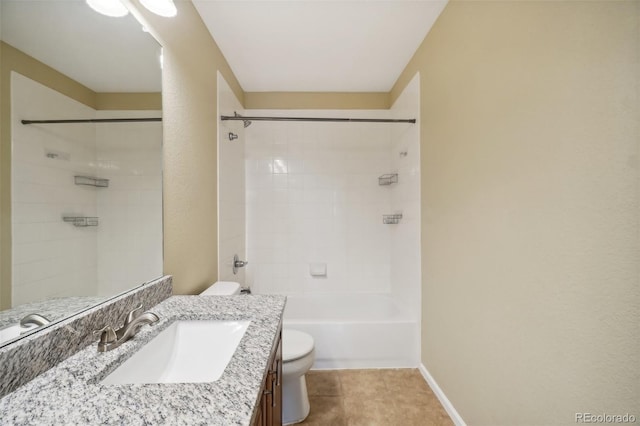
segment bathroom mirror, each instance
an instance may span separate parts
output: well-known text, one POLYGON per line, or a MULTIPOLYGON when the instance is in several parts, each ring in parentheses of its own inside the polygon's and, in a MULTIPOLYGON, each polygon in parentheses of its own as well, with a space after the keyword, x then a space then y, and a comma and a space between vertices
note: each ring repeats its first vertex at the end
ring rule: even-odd
POLYGON ((121 17, 110 17, 97 13, 83 0, 0 0, 0 79, 0 122, 0 347, 156 278, 162 276, 162 188, 161 47, 131 14, 121 17), (44 120, 70 120, 74 122, 40 123, 44 120), (36 123, 23 124, 25 119, 36 123))

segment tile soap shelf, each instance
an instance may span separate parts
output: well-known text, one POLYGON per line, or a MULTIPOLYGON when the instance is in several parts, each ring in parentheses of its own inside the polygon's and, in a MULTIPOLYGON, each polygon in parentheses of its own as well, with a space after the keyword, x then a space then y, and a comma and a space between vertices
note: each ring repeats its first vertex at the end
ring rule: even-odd
POLYGON ((109 180, 107 179, 92 177, 86 176, 82 176, 76 175, 78 176, 74 176, 75 184, 78 185, 82 185, 98 187, 109 187, 109 180))
POLYGON ((393 184, 398 182, 398 174, 396 173, 394 174, 386 174, 382 175, 378 178, 378 182, 380 186, 385 186, 393 184))
POLYGON ((398 224, 403 215, 400 213, 401 214, 397 214, 383 215, 383 224, 398 224))
POLYGON ((83 227, 98 226, 99 222, 99 217, 63 217, 63 221, 70 223, 77 227, 83 227))

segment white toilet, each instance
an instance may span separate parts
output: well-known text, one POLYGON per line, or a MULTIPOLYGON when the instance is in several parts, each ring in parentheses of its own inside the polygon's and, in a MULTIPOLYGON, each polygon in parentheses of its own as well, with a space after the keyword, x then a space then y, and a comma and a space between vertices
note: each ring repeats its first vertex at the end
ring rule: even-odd
POLYGON ((199 294, 204 296, 221 295, 237 295, 241 293, 241 288, 240 284, 236 282, 226 281, 217 281, 201 293, 199 294))
POLYGON ((287 425, 301 422, 308 416, 310 409, 306 384, 305 375, 314 363, 314 339, 308 334, 297 330, 289 329, 283 329, 282 333, 283 375, 283 398, 282 405, 283 411, 282 416, 283 424, 287 425))

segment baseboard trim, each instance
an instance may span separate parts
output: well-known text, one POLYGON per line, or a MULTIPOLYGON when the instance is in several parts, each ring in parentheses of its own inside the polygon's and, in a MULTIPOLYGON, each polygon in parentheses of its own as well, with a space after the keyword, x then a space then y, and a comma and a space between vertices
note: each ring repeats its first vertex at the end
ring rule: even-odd
POLYGON ((419 364, 419 370, 425 380, 437 397, 456 426, 466 426, 466 424, 462 418, 434 379, 423 364, 419 364))

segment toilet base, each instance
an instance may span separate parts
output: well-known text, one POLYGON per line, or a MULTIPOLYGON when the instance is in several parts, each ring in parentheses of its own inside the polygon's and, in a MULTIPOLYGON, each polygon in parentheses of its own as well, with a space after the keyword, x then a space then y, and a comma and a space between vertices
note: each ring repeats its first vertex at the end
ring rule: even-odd
POLYGON ((305 374, 297 378, 285 379, 282 384, 283 385, 282 412, 282 417, 283 425, 290 425, 302 422, 306 419, 310 411, 310 406, 308 398, 305 374))

